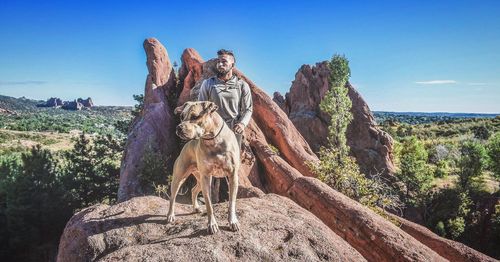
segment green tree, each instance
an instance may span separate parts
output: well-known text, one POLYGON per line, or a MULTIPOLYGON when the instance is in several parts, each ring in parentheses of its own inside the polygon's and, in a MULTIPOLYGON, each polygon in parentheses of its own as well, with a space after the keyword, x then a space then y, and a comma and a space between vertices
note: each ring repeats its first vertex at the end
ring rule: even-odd
POLYGON ((494 174, 497 178, 498 179, 500 179, 500 131, 499 133, 495 133, 490 139, 487 145, 487 150, 489 157, 489 167, 494 174))
POLYGON ((460 150, 461 155, 458 163, 459 173, 458 171, 459 179, 459 186, 461 187, 461 191, 467 191, 473 187, 473 179, 479 177, 482 173, 486 165, 487 161, 487 153, 485 147, 481 144, 475 141, 466 141, 461 145, 460 150))
POLYGON ((348 89, 346 85, 350 75, 350 71, 348 61, 344 56, 334 55, 328 65, 330 69, 329 84, 330 88, 325 95, 320 104, 320 109, 328 115, 331 120, 328 129, 328 145, 321 148, 319 154, 320 162, 316 165, 310 166, 320 179, 331 187, 369 207, 377 211, 376 207, 389 208, 394 208, 397 204, 397 199, 393 198, 389 188, 375 175, 373 179, 367 179, 360 171, 355 159, 349 155, 350 148, 347 144, 346 133, 349 124, 353 117, 350 111, 352 103, 348 95, 348 89))
POLYGON ((345 86, 350 76, 350 72, 349 63, 345 56, 334 55, 329 64, 330 74, 329 78, 330 88, 320 103, 320 109, 329 115, 331 119, 328 129, 328 148, 334 148, 338 153, 337 160, 342 163, 349 154, 349 148, 347 144, 346 133, 347 128, 352 119, 352 114, 350 110, 352 106, 352 102, 348 96, 348 88, 345 86))
POLYGON ((122 146, 119 142, 115 141, 111 135, 99 136, 92 142, 83 132, 75 142, 73 149, 65 153, 66 166, 65 167, 65 183, 68 188, 71 195, 72 203, 75 209, 106 201, 111 202, 115 201, 118 188, 119 168, 119 161, 121 157, 122 146))
POLYGON ((417 139, 416 137, 412 136, 402 142, 400 153, 400 169, 397 175, 400 181, 404 183, 403 201, 406 205, 418 208, 422 208, 427 201, 427 197, 431 186, 432 179, 433 179, 431 171, 427 165, 428 155, 422 142, 417 139))
POLYGON ((28 152, 21 155, 21 167, 12 162, 2 166, 2 169, 8 168, 11 178, 3 183, 5 198, 5 213, 8 236, 8 248, 11 258, 15 260, 40 261, 55 260, 55 253, 59 239, 65 224, 73 212, 67 202, 65 196, 64 188, 57 175, 57 163, 50 152, 37 145, 28 152))
POLYGON ((474 137, 478 139, 487 140, 491 135, 489 130, 484 124, 473 128, 474 137))
POLYGON ((143 94, 135 95, 134 93, 133 98, 133 99, 138 103, 134 105, 134 110, 133 108, 132 113, 133 117, 136 117, 140 115, 144 107, 144 96, 143 94))

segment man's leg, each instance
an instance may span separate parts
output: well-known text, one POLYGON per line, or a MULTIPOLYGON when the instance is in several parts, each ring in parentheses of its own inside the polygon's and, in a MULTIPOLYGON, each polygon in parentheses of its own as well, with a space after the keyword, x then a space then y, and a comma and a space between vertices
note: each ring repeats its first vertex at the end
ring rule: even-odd
POLYGON ((237 134, 235 133, 237 140, 240 150, 241 152, 241 148, 242 142, 243 134, 237 134))

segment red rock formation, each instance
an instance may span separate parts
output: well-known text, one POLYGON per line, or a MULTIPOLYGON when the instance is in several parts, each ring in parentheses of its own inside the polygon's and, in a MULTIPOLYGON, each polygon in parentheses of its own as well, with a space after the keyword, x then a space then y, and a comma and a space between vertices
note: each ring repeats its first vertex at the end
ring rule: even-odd
POLYGON ((394 215, 392 217, 401 223, 401 229, 422 243, 433 249, 435 251, 440 255, 450 261, 461 261, 465 262, 482 261, 498 261, 461 243, 440 237, 425 227, 394 215))
POLYGON ((90 109, 90 108, 94 106, 93 100, 89 97, 86 99, 78 98, 77 101, 78 102, 82 104, 84 108, 90 109))
MULTIPOLYGON (((274 95, 276 103, 286 112, 294 124, 304 137, 314 151, 318 152, 320 147, 327 144, 328 125, 330 120, 328 115, 322 112, 319 108, 319 104, 329 88, 328 78, 330 73, 327 62, 316 63, 316 66, 303 65, 296 74, 289 93, 286 93, 286 100, 278 93, 274 95)), ((348 144, 351 148, 351 152, 356 159, 362 171, 367 174, 381 173, 387 175, 394 173, 394 166, 392 162, 392 152, 393 140, 388 134, 377 128, 374 118, 368 106, 361 96, 349 82, 346 86, 349 90, 348 94, 352 102, 352 109, 353 119, 347 130, 347 138, 348 144)))
POLYGON ((181 59, 182 61, 182 65, 179 71, 179 78, 181 82, 182 88, 181 92, 178 98, 177 106, 181 105, 190 99, 190 93, 191 89, 195 86, 196 82, 202 78, 203 68, 203 60, 196 50, 189 48, 184 50, 181 59))
POLYGON ((173 70, 166 50, 160 42, 153 38, 144 40, 144 47, 147 57, 147 65, 149 73, 146 79, 144 103, 144 109, 139 117, 134 120, 133 127, 129 133, 122 161, 120 173, 120 182, 118 196, 118 201, 124 201, 136 196, 144 194, 138 177, 144 164, 144 156, 155 153, 162 155, 167 161, 168 166, 172 165, 178 150, 179 142, 175 133, 176 120, 174 119, 172 106, 171 106, 166 96, 172 93, 175 88, 175 74, 173 70))

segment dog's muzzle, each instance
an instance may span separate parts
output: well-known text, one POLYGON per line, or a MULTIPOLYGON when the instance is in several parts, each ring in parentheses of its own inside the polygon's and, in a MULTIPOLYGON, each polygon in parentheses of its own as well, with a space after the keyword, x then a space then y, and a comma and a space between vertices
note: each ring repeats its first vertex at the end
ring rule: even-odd
POLYGON ((178 125, 176 128, 176 134, 183 140, 192 140, 186 136, 188 135, 186 134, 181 126, 182 125, 178 125))

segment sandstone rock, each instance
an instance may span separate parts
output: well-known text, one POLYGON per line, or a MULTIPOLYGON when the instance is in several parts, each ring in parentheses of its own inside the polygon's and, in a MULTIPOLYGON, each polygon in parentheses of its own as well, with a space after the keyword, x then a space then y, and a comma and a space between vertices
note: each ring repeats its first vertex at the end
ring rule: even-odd
POLYGON ((313 163, 318 161, 318 157, 314 154, 306 141, 286 115, 272 100, 263 90, 258 87, 249 79, 245 75, 235 68, 235 74, 248 83, 252 92, 253 106, 253 118, 266 137, 267 141, 278 148, 282 157, 304 175, 309 176, 315 176, 308 164, 313 163))
POLYGON ((153 38, 145 39, 143 46, 145 50, 147 58, 146 64, 149 72, 146 81, 146 85, 144 99, 144 105, 147 105, 161 102, 165 103, 168 96, 174 93, 176 84, 176 77, 166 49, 157 39, 153 38))
POLYGON ((83 107, 83 105, 79 102, 76 100, 72 101, 64 101, 62 107, 61 107, 62 109, 71 110, 81 110, 83 107))
POLYGON ((365 261, 362 256, 315 217, 286 198, 275 195, 267 195, 260 198, 250 198, 237 200, 237 213, 241 226, 239 232, 228 231, 227 222, 227 204, 216 204, 213 209, 222 230, 214 235, 207 234, 206 216, 191 212, 191 206, 176 204, 177 220, 172 224, 167 224, 168 201, 157 197, 138 197, 113 206, 98 205, 87 208, 74 215, 67 224, 60 242, 57 262, 94 261, 365 261))
POLYGON ((90 108, 94 106, 94 104, 91 98, 89 97, 86 99, 78 98, 77 101, 83 105, 83 107, 90 109, 90 108))
POLYGON ((45 103, 38 104, 37 107, 55 107, 53 108, 61 107, 63 105, 63 101, 59 98, 54 97, 50 97, 45 103))
POLYGON ((435 251, 440 255, 450 261, 464 262, 483 261, 497 261, 497 260, 475 250, 461 243, 440 237, 425 227, 402 218, 392 215, 392 217, 401 223, 401 229, 422 243, 433 249, 435 251))
MULTIPOLYGON (((327 145, 327 139, 329 120, 329 116, 320 110, 319 104, 329 88, 328 78, 330 73, 327 62, 316 63, 316 66, 303 65, 296 74, 289 93, 286 94, 285 102, 279 102, 282 109, 287 112, 290 119, 301 133, 312 148, 314 152, 318 152, 320 147, 327 145)), ((349 90, 348 95, 352 102, 352 108, 353 120, 348 127, 347 134, 347 140, 352 154, 356 159, 362 171, 368 175, 377 173, 381 173, 387 175, 394 173, 394 166, 392 160, 392 151, 393 143, 392 139, 388 134, 377 128, 374 118, 368 106, 361 96, 349 82, 346 86, 349 90)), ((276 102, 284 100, 278 93, 275 97, 276 102)))
MULTIPOLYGON (((182 65, 179 71, 179 75, 180 83, 182 88, 179 95, 177 105, 178 107, 187 101, 190 100, 190 96, 191 90, 202 77, 203 69, 203 60, 196 50, 189 48, 185 49, 181 57, 182 65)), ((201 81, 199 84, 201 85, 201 81)))
POLYGON ((273 94, 273 98, 272 100, 288 115, 290 110, 289 110, 288 106, 286 102, 286 98, 282 96, 279 92, 274 92, 273 94))
POLYGON ((118 200, 123 201, 130 199, 131 197, 143 195, 144 191, 139 180, 139 174, 144 165, 144 157, 153 154, 158 154, 160 159, 166 162, 167 168, 171 170, 179 149, 179 141, 175 133, 176 120, 173 115, 173 110, 166 95, 170 95, 176 87, 175 74, 167 54, 166 50, 160 42, 153 38, 145 39, 144 46, 147 57, 147 64, 149 73, 146 79, 144 103, 144 108, 139 117, 135 119, 127 140, 121 166, 118 200))

